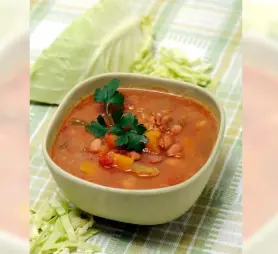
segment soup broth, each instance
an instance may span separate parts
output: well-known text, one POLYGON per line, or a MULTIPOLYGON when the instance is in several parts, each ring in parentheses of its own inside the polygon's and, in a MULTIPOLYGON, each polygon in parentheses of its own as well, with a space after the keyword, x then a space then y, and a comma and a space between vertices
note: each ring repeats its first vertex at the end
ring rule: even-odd
POLYGON ((63 169, 73 175, 96 184, 117 188, 130 189, 151 189, 165 187, 181 183, 194 175, 207 162, 215 143, 218 132, 218 124, 212 112, 194 99, 157 91, 128 88, 123 88, 118 90, 124 97, 124 105, 123 109, 125 113, 129 112, 136 116, 139 123, 144 125, 147 130, 145 134, 148 142, 142 152, 130 151, 115 146, 115 137, 109 135, 102 138, 96 138, 86 130, 85 125, 105 112, 104 104, 95 102, 92 95, 85 97, 69 112, 62 125, 52 146, 51 155, 54 162, 63 169), (114 160, 111 165, 111 158, 114 160), (114 164, 118 161, 118 166, 114 164))

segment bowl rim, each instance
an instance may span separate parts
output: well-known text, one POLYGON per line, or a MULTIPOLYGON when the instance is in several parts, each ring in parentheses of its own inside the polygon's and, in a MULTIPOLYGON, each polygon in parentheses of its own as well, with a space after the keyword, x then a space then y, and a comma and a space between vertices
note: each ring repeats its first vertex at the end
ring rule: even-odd
POLYGON ((190 184, 200 177, 203 173, 212 163, 223 142, 224 137, 225 125, 225 116, 224 109, 215 97, 209 92, 203 88, 196 85, 175 80, 157 77, 141 74, 125 73, 121 73, 115 72, 113 73, 108 73, 95 76, 89 78, 81 82, 70 90, 63 99, 60 104, 54 115, 50 121, 45 135, 43 141, 42 145, 43 155, 47 165, 49 167, 62 177, 70 181, 83 185, 87 187, 115 193, 131 195, 152 195, 159 194, 167 192, 175 191, 183 188, 190 184), (115 78, 115 76, 119 78, 133 78, 149 80, 150 82, 155 81, 160 81, 180 85, 194 89, 201 93, 202 93, 209 97, 209 99, 215 103, 217 109, 219 110, 220 116, 218 135, 213 149, 208 159, 204 165, 192 176, 188 179, 176 185, 152 189, 123 189, 105 186, 84 180, 73 175, 64 170, 55 163, 51 158, 47 150, 47 142, 51 132, 52 126, 58 117, 60 111, 62 111, 70 97, 83 86, 89 83, 92 83, 103 78, 115 78))

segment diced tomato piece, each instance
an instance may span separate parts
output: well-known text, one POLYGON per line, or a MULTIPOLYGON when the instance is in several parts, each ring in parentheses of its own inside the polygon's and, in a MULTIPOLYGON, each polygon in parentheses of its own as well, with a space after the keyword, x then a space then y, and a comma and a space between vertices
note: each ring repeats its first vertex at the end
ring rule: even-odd
POLYGON ((110 168, 114 166, 115 162, 114 158, 108 154, 107 155, 101 156, 99 158, 99 164, 104 167, 106 168, 110 168))
POLYGON ((106 134, 104 138, 107 145, 107 146, 111 148, 115 148, 116 147, 115 143, 117 138, 117 136, 112 134, 106 134))
POLYGON ((103 156, 108 154, 110 151, 110 147, 107 145, 103 145, 100 149, 99 153, 98 154, 99 156, 103 156))

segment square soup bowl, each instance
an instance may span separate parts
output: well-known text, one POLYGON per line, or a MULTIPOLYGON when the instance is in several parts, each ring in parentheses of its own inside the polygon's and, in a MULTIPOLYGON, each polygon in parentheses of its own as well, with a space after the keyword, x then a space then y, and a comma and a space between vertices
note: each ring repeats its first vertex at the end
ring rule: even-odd
POLYGON ((142 75, 118 73, 111 73, 90 78, 79 84, 67 94, 57 110, 50 124, 45 138, 43 142, 43 152, 45 160, 54 179, 66 198, 82 210, 91 214, 108 219, 128 223, 143 225, 153 225, 166 223, 183 215, 198 199, 206 185, 210 177, 218 157, 224 134, 225 122, 224 111, 217 101, 207 91, 195 85, 187 84, 183 82, 142 75), (206 106, 214 113, 219 124, 219 130, 217 139, 215 145, 209 158, 205 165, 193 176, 189 179, 179 184, 173 186, 156 189, 140 190, 129 190, 107 187, 83 180, 72 175, 61 168, 53 162, 49 154, 52 144, 65 117, 75 104, 83 97, 91 93, 97 88, 102 87, 113 78, 120 78, 121 87, 128 87, 166 91, 171 93, 193 97, 206 106))

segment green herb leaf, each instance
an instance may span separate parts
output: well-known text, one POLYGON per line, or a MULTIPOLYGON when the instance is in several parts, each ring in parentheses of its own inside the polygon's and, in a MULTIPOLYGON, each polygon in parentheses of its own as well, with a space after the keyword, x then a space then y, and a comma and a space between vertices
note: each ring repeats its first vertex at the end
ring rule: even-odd
POLYGON ((101 102, 106 104, 106 113, 108 116, 109 112, 108 113, 109 106, 110 104, 114 104, 117 105, 122 106, 124 102, 124 96, 117 91, 117 88, 118 90, 120 84, 120 80, 118 79, 112 79, 111 81, 102 88, 99 88, 95 90, 94 99, 95 102, 101 102))
POLYGON ((126 113, 126 115, 125 113, 121 119, 120 124, 120 126, 123 128, 127 128, 134 129, 134 125, 135 127, 138 123, 138 121, 136 117, 130 113, 126 113))
POLYGON ((124 96, 120 93, 117 91, 113 94, 109 100, 109 103, 107 104, 113 104, 117 105, 122 106, 124 102, 124 96))
POLYGON ((118 136, 126 134, 124 133, 126 132, 122 129, 121 129, 119 125, 115 125, 111 127, 110 132, 111 133, 118 136))
POLYGON ((101 115, 100 114, 97 118, 98 123, 103 126, 106 127, 108 126, 106 125, 104 117, 101 115))
POLYGON ((119 138, 117 138, 115 143, 117 145, 115 146, 120 146, 127 145, 129 140, 127 135, 125 134, 122 135, 117 137, 119 138))
POLYGON ((94 121, 92 121, 89 125, 85 125, 87 126, 85 127, 87 131, 91 134, 95 135, 97 138, 104 137, 108 130, 108 128, 107 127, 103 125, 98 122, 94 121))
POLYGON ((130 150, 134 150, 140 152, 141 152, 145 145, 148 141, 148 140, 144 135, 140 135, 131 131, 127 133, 128 139, 127 149, 130 150))
POLYGON ((143 124, 138 124, 138 120, 135 116, 130 113, 126 113, 121 119, 120 124, 122 128, 129 128, 130 130, 134 130, 137 134, 142 135, 147 131, 145 130, 147 130, 143 124))
POLYGON ((114 123, 117 123, 115 124, 119 123, 123 115, 123 111, 121 110, 117 110, 113 112, 112 111, 112 116, 114 123))
POLYGON ((136 126, 136 131, 139 135, 143 135, 146 131, 147 130, 145 126, 142 124, 140 124, 136 126))
POLYGON ((141 152, 148 140, 143 134, 146 132, 146 128, 142 124, 138 124, 138 120, 135 116, 130 113, 127 113, 121 116, 122 112, 123 111, 118 111, 120 112, 115 113, 114 118, 113 118, 116 123, 117 121, 117 124, 113 126, 110 130, 111 133, 118 136, 116 143, 117 146, 126 146, 127 151, 128 150, 134 150, 140 152, 141 152))
POLYGON ((119 87, 120 83, 120 80, 116 79, 112 79, 108 84, 104 85, 104 87, 103 88, 99 88, 95 90, 94 99, 97 102, 102 102, 106 103, 110 98, 112 96, 113 96, 116 91, 119 87))

